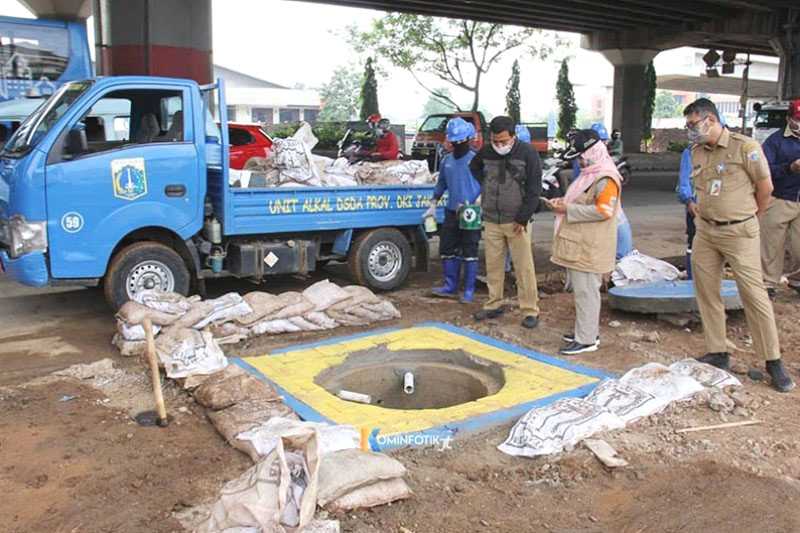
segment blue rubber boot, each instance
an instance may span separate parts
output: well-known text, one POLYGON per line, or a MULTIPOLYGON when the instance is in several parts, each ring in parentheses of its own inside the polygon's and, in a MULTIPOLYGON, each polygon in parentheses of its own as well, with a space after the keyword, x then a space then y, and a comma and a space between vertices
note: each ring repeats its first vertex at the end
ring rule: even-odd
POLYGON ((457 298, 461 266, 461 259, 456 257, 448 258, 442 260, 442 264, 444 277, 444 283, 442 287, 433 288, 432 292, 434 296, 449 298, 457 298))
POLYGON ((474 300, 475 285, 479 266, 477 259, 472 261, 464 261, 464 291, 460 301, 463 303, 472 303, 474 300))

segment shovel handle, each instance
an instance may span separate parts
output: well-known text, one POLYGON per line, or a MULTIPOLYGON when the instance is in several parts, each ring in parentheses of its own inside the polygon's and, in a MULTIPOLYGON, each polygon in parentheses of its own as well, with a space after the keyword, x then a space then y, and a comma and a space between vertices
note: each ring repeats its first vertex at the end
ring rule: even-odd
POLYGON ((165 428, 168 424, 168 419, 161 386, 160 376, 156 353, 152 323, 150 319, 146 318, 143 322, 143 327, 145 331, 146 341, 146 355, 148 364, 150 368, 153 390, 158 418, 158 425, 165 428))

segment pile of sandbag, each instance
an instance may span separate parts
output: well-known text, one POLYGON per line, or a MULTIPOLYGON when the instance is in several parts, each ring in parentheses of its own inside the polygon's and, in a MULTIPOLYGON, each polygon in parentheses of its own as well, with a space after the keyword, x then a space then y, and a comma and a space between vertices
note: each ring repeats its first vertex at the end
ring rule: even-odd
POLYGON ((435 176, 431 174, 426 161, 416 160, 400 160, 351 163, 345 158, 333 159, 312 154, 311 150, 316 146, 318 140, 314 135, 309 124, 304 123, 291 138, 275 139, 268 158, 251 158, 245 165, 243 170, 230 169, 230 183, 232 187, 241 188, 320 187, 347 187, 377 185, 423 185, 435 183, 435 176))
POLYGON ((619 429, 637 420, 660 412, 673 402, 687 400, 705 388, 721 388, 731 385, 742 385, 735 377, 724 371, 692 359, 686 359, 667 366, 656 363, 650 363, 631 370, 619 379, 610 379, 603 382, 586 398, 563 399, 542 407, 532 409, 513 426, 506 441, 498 446, 499 450, 510 455, 532 457, 560 452, 601 431, 619 429))
POLYGON ((358 326, 399 318, 401 313, 390 302, 377 296, 362 285, 341 287, 324 279, 301 292, 287 292, 277 295, 264 292, 251 292, 243 297, 234 292, 215 299, 203 300, 196 296, 188 298, 177 294, 143 290, 134 300, 124 304, 117 314, 117 332, 113 341, 123 355, 129 356, 143 353, 145 345, 144 319, 149 318, 154 325, 157 353, 170 378, 187 377, 193 374, 208 374, 225 367, 226 362, 218 345, 236 343, 257 335, 327 330, 342 326, 358 326))

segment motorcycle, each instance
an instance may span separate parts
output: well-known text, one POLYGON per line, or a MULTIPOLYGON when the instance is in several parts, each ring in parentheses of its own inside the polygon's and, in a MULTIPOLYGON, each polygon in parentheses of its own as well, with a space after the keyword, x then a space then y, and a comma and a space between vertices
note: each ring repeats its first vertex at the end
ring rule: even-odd
POLYGON ((617 169, 622 179, 622 185, 625 186, 629 184, 631 179, 631 169, 630 165, 627 160, 627 157, 618 155, 616 156, 612 155, 612 159, 613 159, 617 169))
POLYGON ((557 154, 553 157, 546 158, 543 162, 542 181, 542 196, 548 199, 563 197, 565 194, 569 184, 566 174, 563 172, 570 168, 569 162, 563 160, 557 154))
POLYGON ((337 156, 340 158, 346 158, 350 164, 355 164, 364 161, 369 160, 369 154, 374 150, 376 143, 376 138, 374 130, 365 131, 348 128, 341 140, 337 144, 339 148, 337 156))

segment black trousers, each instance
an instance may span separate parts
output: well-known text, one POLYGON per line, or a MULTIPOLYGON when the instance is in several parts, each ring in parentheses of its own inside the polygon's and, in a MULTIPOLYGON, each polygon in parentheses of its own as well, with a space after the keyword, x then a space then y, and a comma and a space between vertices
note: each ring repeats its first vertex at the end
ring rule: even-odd
POLYGON ((439 234, 440 240, 440 256, 444 259, 454 257, 459 257, 466 260, 477 260, 479 245, 481 234, 481 230, 464 230, 460 229, 457 211, 445 210, 445 219, 439 234))
POLYGON ((687 247, 691 250, 696 231, 696 227, 694 217, 688 209, 686 211, 686 225, 687 243, 687 247))

